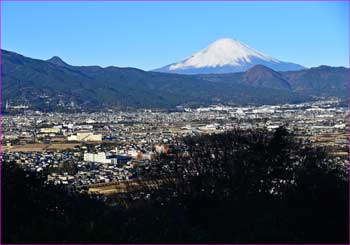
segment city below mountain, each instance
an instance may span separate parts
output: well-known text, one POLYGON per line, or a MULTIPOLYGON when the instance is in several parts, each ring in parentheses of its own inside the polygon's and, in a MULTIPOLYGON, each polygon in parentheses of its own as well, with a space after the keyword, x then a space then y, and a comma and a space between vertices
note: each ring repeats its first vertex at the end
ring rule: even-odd
POLYGON ((297 64, 281 61, 259 52, 236 40, 225 38, 224 39, 220 39, 208 46, 208 47, 197 52, 188 58, 180 62, 171 64, 161 68, 155 69, 154 71, 170 73, 189 74, 199 74, 220 73, 241 72, 246 71, 256 65, 263 65, 277 71, 291 71, 304 69, 305 67, 297 64))
MULTIPOLYGON (((141 108, 172 109, 179 105, 191 107, 214 104, 224 104, 231 105, 295 103, 313 100, 322 97, 336 96, 345 99, 349 88, 348 76, 349 68, 323 66, 295 71, 280 72, 268 67, 266 62, 262 65, 253 65, 253 56, 272 64, 286 64, 257 52, 235 41, 224 39, 215 43, 208 48, 208 52, 219 50, 220 46, 238 46, 245 50, 234 58, 226 56, 227 60, 211 59, 202 52, 185 62, 174 65, 172 69, 185 69, 190 64, 201 69, 200 64, 222 65, 231 62, 230 64, 244 64, 247 68, 249 63, 252 67, 245 72, 218 74, 205 74, 189 75, 162 73, 153 71, 149 72, 133 68, 128 68, 89 66, 72 66, 64 62, 58 57, 54 57, 46 61, 37 59, 28 58, 13 52, 2 50, 2 85, 3 89, 2 104, 5 110, 11 108, 27 108, 43 110, 59 110, 74 109, 97 110, 112 108, 141 108), (204 59, 206 63, 199 63, 204 59)), ((295 69, 303 67, 294 64, 295 69)))

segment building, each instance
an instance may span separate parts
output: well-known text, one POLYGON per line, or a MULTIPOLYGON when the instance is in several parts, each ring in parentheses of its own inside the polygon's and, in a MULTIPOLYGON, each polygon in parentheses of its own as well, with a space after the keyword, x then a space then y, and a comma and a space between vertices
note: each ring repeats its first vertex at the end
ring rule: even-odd
POLYGON ((74 135, 68 136, 68 141, 102 141, 102 134, 95 134, 91 132, 81 132, 74 135))
POLYGON ((93 153, 84 153, 84 161, 90 162, 105 163, 111 163, 111 160, 109 159, 107 159, 106 154, 103 152, 99 152, 95 154, 93 153))
POLYGON ((40 131, 42 133, 52 133, 56 134, 60 132, 61 130, 62 129, 58 128, 52 127, 54 128, 41 128, 40 131))

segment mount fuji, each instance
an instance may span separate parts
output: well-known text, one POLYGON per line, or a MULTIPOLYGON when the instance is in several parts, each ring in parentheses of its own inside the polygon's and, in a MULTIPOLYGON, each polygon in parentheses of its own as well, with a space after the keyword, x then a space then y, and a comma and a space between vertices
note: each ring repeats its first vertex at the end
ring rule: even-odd
POLYGON ((292 71, 306 69, 303 66, 293 63, 281 61, 257 51, 242 43, 237 40, 227 38, 223 38, 214 42, 207 47, 195 53, 185 60, 175 63, 153 70, 153 71, 170 73, 189 74, 198 74, 221 73, 243 72, 257 65, 263 65, 277 71, 292 71))

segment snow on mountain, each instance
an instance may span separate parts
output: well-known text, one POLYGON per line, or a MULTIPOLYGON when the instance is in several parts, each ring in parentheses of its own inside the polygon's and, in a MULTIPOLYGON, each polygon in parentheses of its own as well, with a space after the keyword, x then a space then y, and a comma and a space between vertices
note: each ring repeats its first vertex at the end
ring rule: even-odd
POLYGON ((264 60, 268 61, 272 61, 279 62, 279 61, 257 51, 235 40, 224 38, 226 39, 221 39, 213 43, 206 48, 196 53, 188 59, 182 62, 170 66, 169 70, 174 70, 184 68, 189 66, 198 68, 207 67, 207 66, 212 67, 228 65, 232 65, 236 66, 241 64, 245 62, 251 62, 251 57, 257 57, 264 60))
POLYGON ((264 65, 270 68, 278 71, 295 70, 303 69, 305 67, 295 64, 281 61, 272 57, 259 52, 240 42, 239 41, 227 38, 223 38, 216 41, 205 48, 194 54, 190 57, 180 62, 176 63, 154 70, 154 71, 174 73, 191 74, 222 73, 245 71, 256 65, 264 65))

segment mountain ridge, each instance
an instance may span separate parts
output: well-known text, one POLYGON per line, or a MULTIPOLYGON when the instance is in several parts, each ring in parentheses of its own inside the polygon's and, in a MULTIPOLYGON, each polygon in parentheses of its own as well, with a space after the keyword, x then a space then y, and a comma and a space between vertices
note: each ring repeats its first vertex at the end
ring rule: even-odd
POLYGON ((60 57, 56 56, 53 56, 53 57, 47 60, 46 61, 51 63, 55 65, 69 67, 67 66, 71 66, 70 65, 63 61, 60 57))
POLYGON ((278 72, 263 66, 256 66, 246 72, 218 74, 186 75, 144 71, 136 68, 103 67, 95 66, 73 66, 68 64, 64 66, 43 60, 29 58, 10 51, 2 50, 3 67, 2 72, 3 106, 7 100, 13 104, 25 102, 33 108, 43 110, 55 110, 65 108, 72 104, 82 109, 90 110, 94 109, 98 110, 108 108, 154 108, 165 109, 174 108, 178 105, 184 105, 194 107, 213 104, 225 104, 229 105, 295 103, 312 100, 316 96, 339 96, 346 99, 346 92, 349 86, 348 77, 349 72, 348 68, 322 66, 317 68, 307 69, 298 71, 278 72))

